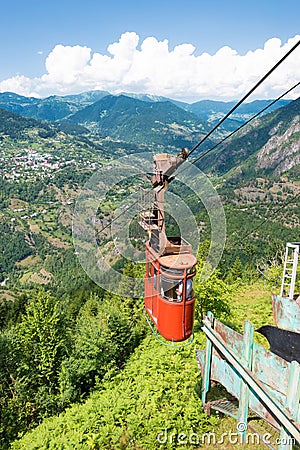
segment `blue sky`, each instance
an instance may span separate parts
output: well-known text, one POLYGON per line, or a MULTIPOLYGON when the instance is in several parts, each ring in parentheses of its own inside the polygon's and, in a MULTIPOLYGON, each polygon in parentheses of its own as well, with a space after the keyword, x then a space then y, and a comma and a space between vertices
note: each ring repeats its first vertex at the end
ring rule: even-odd
MULTIPOLYGON (((137 91, 142 90, 158 95, 168 95, 184 100, 184 91, 188 92, 185 99, 191 101, 201 97, 214 96, 213 81, 215 85, 216 96, 220 86, 221 97, 230 99, 240 94, 236 86, 241 84, 241 76, 235 80, 235 87, 226 91, 226 85, 230 84, 230 69, 235 72, 241 56, 264 48, 265 43, 272 38, 279 38, 282 42, 269 46, 268 54, 272 55, 274 63, 288 48, 282 48, 289 40, 300 34, 300 2, 295 0, 252 1, 248 2, 233 0, 224 1, 216 0, 207 1, 191 0, 112 1, 73 0, 31 1, 12 0, 1 3, 0 91, 12 90, 25 95, 47 96, 53 93, 64 94, 99 88, 115 92, 125 90, 137 91), (218 79, 211 81, 211 71, 217 72, 223 61, 220 57, 210 62, 210 87, 205 77, 200 75, 200 70, 205 71, 204 57, 195 63, 195 57, 207 53, 213 57, 223 47, 229 47, 237 54, 222 57, 231 62, 228 67, 226 82, 221 85, 218 79), (156 53, 161 46, 156 44, 167 41, 169 65, 161 63, 165 59, 162 53, 156 59, 156 53), (162 66, 162 83, 153 67, 145 68, 145 62, 151 55, 152 61, 162 66), (124 41, 117 52, 117 57, 107 50, 110 45, 118 42, 125 33, 124 41), (74 47, 71 65, 76 65, 69 77, 63 78, 62 73, 68 71, 69 56, 74 47), (179 73, 184 65, 186 70, 174 82, 167 73, 179 73), (147 39, 143 62, 135 60, 140 56, 142 43, 147 39), (190 81, 194 76, 199 77, 199 89, 189 86, 190 81), (90 67, 93 55, 99 55, 97 65, 90 67), (104 57, 114 59, 114 64, 108 64, 104 57), (179 47, 185 43, 194 48, 179 47), (171 52, 179 46, 175 56, 171 52), (90 49, 89 54, 79 49, 90 49), (95 77, 96 67, 100 77, 95 77), (125 58, 129 67, 124 68, 125 58), (78 60, 79 69, 73 60, 78 60), (87 80, 82 81, 88 71, 87 80), (179 92, 176 96, 176 82, 179 92), (157 42, 148 39, 153 37, 157 42), (145 70, 141 71, 142 63, 145 70)), ((247 65, 247 72, 253 64, 253 78, 260 76, 256 68, 255 57, 247 65)), ((288 81, 299 81, 299 71, 288 81)), ((272 88, 267 92, 261 91, 261 96, 272 95, 272 88)), ((290 72, 296 70, 295 65, 286 67, 290 72)), ((259 65, 263 66, 262 59, 258 59, 259 65)))

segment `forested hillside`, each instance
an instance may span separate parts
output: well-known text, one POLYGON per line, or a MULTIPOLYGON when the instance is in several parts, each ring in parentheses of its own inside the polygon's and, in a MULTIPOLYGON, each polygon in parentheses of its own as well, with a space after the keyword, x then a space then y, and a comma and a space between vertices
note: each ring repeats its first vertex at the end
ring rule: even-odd
MULTIPOLYGON (((120 156, 143 152, 165 151, 166 144, 171 154, 177 154, 183 142, 190 148, 207 129, 188 120, 186 111, 168 103, 135 100, 132 121, 118 113, 117 105, 127 103, 127 98, 100 96, 100 100, 91 96, 67 99, 73 104, 86 101, 78 115, 80 124, 40 122, 1 109, 0 150, 1 191, 0 202, 0 346, 0 448, 39 448, 150 449, 161 448, 156 436, 165 430, 175 436, 165 447, 177 449, 179 433, 202 435, 208 431, 220 431, 235 427, 233 420, 205 414, 199 397, 201 377, 196 364, 195 349, 204 345, 201 318, 208 310, 237 329, 241 329, 244 319, 250 319, 256 326, 272 324, 270 291, 278 289, 281 281, 283 252, 287 241, 298 241, 300 228, 299 131, 300 104, 299 99, 255 121, 197 163, 216 188, 225 209, 227 242, 218 268, 206 283, 194 282, 197 298, 194 343, 188 347, 174 348, 159 344, 149 329, 143 313, 143 299, 124 298, 124 285, 115 286, 117 293, 107 292, 93 282, 81 267, 73 246, 72 221, 76 199, 86 181, 98 170, 109 173, 120 156), (93 112, 97 128, 96 134, 87 129, 85 119, 86 111, 93 112), (103 131, 98 128, 100 111, 104 122, 103 131), (144 112, 139 123, 138 112, 144 112), (121 131, 125 140, 118 138, 121 131)), ((140 186, 147 185, 144 178, 130 179, 111 187, 92 219, 100 229, 109 225, 118 207, 140 186)), ((201 230, 201 243, 199 251, 199 273, 207 254, 211 237, 210 220, 204 207, 189 188, 174 180, 170 185, 171 192, 185 200, 201 230)), ((123 274, 143 279, 145 267, 115 256, 114 267, 123 274)), ((134 245, 143 245, 147 235, 139 230, 137 220, 132 223, 134 245)), ((171 234, 177 226, 168 218, 167 229, 171 234)), ((109 245, 109 233, 104 233, 104 245, 109 245)), ((215 137, 205 149, 218 143, 215 137)), ((189 442, 186 447, 195 448, 195 442, 189 442)), ((193 156, 201 156, 202 146, 193 156)), ((264 339, 256 337, 266 347, 264 339)))
POLYGON ((107 96, 95 103, 68 117, 68 121, 85 126, 101 135, 139 143, 161 145, 180 148, 186 146, 190 146, 193 141, 199 140, 208 129, 194 114, 187 112, 170 102, 147 102, 120 95, 122 96, 107 96))
POLYGON ((74 114, 77 110, 98 100, 109 93, 101 91, 94 91, 92 92, 84 93, 80 95, 71 95, 62 97, 58 96, 51 96, 44 99, 41 99, 33 97, 26 97, 10 92, 0 93, 0 107, 7 110, 29 118, 33 118, 39 120, 44 120, 53 121, 61 119, 71 114, 74 114))
MULTIPOLYGON (((0 93, 0 107, 27 117, 38 119, 50 120, 54 120, 62 118, 98 101, 103 97, 113 95, 106 91, 94 90, 79 94, 60 96, 51 96, 44 98, 27 97, 16 94, 12 92, 6 92, 0 93)), ((144 94, 136 94, 123 92, 119 95, 128 97, 146 102, 171 102, 183 109, 198 115, 204 121, 212 122, 223 116, 234 106, 234 102, 203 100, 192 103, 186 103, 181 101, 177 101, 170 98, 159 96, 144 94)), ((273 100, 257 100, 247 103, 242 104, 233 114, 232 119, 239 121, 245 121, 262 109, 266 107, 273 100)), ((269 112, 280 107, 287 105, 291 101, 282 99, 269 108, 269 112)))
MULTIPOLYGON (((125 93, 113 95, 106 91, 94 90, 75 95, 59 96, 52 96, 45 98, 26 97, 10 92, 0 93, 0 108, 34 119, 50 121, 84 123, 91 129, 96 129, 105 135, 131 141, 134 137, 143 143, 169 144, 173 135, 174 145, 182 146, 178 140, 179 137, 184 138, 189 145, 198 136, 194 133, 205 132, 213 126, 234 106, 234 102, 228 102, 204 100, 190 104, 159 96, 125 93), (156 137, 159 132, 161 141, 156 137), (165 115, 159 119, 161 113, 165 115), (145 136, 140 136, 142 132, 145 136)), ((224 133, 235 129, 260 111, 270 106, 266 111, 270 112, 288 104, 290 100, 280 100, 275 103, 271 100, 257 100, 243 104, 226 120, 216 132, 216 135, 224 136, 224 133)))
POLYGON ((256 120, 240 130, 238 134, 205 157, 201 161, 201 168, 212 170, 220 175, 224 175, 231 170, 234 169, 233 173, 239 173, 241 178, 254 178, 255 176, 272 175, 280 175, 291 170, 296 174, 294 167, 299 165, 299 139, 300 121, 299 117, 300 107, 300 98, 286 106, 278 109, 262 118, 256 120))

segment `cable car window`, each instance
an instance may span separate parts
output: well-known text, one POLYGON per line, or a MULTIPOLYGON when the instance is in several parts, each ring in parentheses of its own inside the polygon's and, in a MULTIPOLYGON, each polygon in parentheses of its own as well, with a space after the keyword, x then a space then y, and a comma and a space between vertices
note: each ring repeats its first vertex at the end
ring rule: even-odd
POLYGON ((147 276, 150 278, 152 275, 152 266, 149 262, 145 263, 147 264, 147 276))
POLYGON ((188 269, 187 270, 187 275, 194 274, 195 274, 196 270, 196 267, 194 266, 188 269))
POLYGON ((181 301, 182 299, 183 285, 182 279, 177 279, 165 277, 164 275, 161 275, 160 280, 160 293, 163 298, 169 301, 181 301))
POLYGON ((184 271, 181 269, 176 269, 163 266, 161 266, 161 269, 166 275, 170 275, 175 277, 182 278, 184 274, 184 271))
POLYGON ((193 282, 192 278, 188 278, 186 281, 186 297, 185 297, 187 301, 192 299, 194 297, 193 282))
POLYGON ((183 297, 182 298, 183 294, 183 282, 182 280, 176 285, 176 289, 177 301, 181 302, 183 297))
POLYGON ((154 271, 153 282, 153 286, 156 291, 157 289, 157 271, 156 267, 154 267, 154 271))

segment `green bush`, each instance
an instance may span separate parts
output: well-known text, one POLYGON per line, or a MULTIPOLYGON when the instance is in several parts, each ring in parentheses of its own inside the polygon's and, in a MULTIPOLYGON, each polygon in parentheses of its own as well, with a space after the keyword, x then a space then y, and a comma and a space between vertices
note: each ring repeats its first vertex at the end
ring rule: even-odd
MULTIPOLYGON (((179 349, 163 346, 155 340, 153 336, 149 336, 138 348, 123 371, 111 380, 108 375, 98 392, 93 393, 84 405, 76 405, 59 416, 46 420, 33 431, 27 434, 22 440, 14 442, 12 446, 13 450, 22 449, 101 449, 105 450, 132 449, 144 450, 162 448, 158 440, 159 433, 162 441, 167 435, 167 441, 163 448, 172 449, 178 448, 178 437, 181 432, 190 437, 193 432, 201 438, 202 434, 211 430, 218 424, 218 419, 205 413, 196 391, 200 378, 195 359, 195 345, 179 349)), ((197 344, 203 343, 203 336, 199 336, 197 344)), ((188 441, 186 448, 195 448, 188 441)))
POLYGON ((201 282, 201 272, 203 267, 203 263, 201 260, 198 264, 197 272, 194 284, 197 301, 196 302, 196 317, 198 317, 201 322, 202 317, 209 311, 213 312, 216 318, 220 319, 228 317, 230 313, 230 308, 229 304, 230 298, 230 289, 226 283, 220 278, 218 271, 215 270, 207 280, 201 282))
POLYGON ((111 369, 120 369, 126 360, 144 336, 144 328, 140 324, 140 314, 128 308, 124 299, 116 296, 107 295, 102 302, 96 295, 92 295, 81 309, 74 330, 73 346, 70 357, 63 362, 62 369, 60 376, 61 391, 65 402, 78 401, 85 397, 100 379, 111 369))

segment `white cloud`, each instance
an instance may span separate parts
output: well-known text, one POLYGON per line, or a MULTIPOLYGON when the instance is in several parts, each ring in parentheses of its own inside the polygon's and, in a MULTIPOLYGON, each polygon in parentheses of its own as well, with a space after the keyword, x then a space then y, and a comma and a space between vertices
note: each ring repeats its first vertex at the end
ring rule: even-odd
MULTIPOLYGON (((165 96, 184 101, 196 101, 202 99, 218 99, 229 100, 241 98, 300 38, 298 34, 283 44, 279 38, 272 38, 265 42, 264 47, 240 56, 235 50, 227 46, 222 47, 214 54, 203 53, 196 56, 196 48, 191 44, 181 44, 170 50, 168 40, 159 41, 154 37, 148 37, 139 44, 139 36, 133 32, 127 32, 121 35, 119 41, 108 45, 107 54, 93 52, 90 48, 77 45, 73 46, 56 45, 45 60, 46 73, 40 77, 30 78, 18 75, 0 82, 0 91, 12 91, 22 95, 42 97, 53 94, 65 94, 97 89, 107 90, 113 93, 123 91, 135 93, 146 93, 165 96)), ((262 85, 252 98, 275 98, 300 80, 300 47, 298 47, 262 85)), ((294 97, 300 95, 299 90, 294 92, 294 97)))

